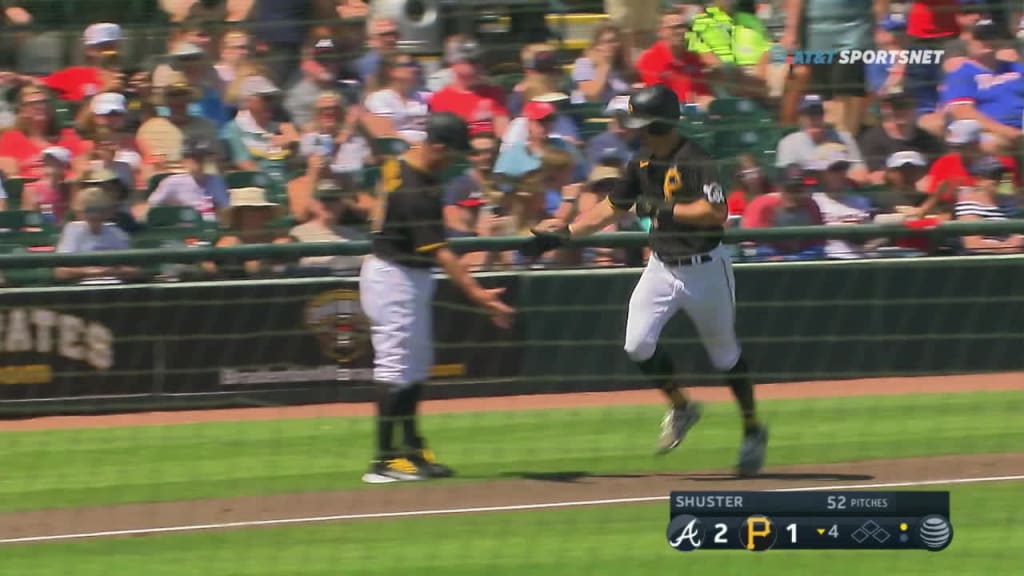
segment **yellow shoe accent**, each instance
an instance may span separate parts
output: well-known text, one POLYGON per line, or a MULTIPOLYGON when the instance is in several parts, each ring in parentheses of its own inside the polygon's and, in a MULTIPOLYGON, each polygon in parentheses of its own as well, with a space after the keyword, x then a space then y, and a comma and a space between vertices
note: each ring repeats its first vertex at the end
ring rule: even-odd
POLYGON ((405 474, 416 475, 419 471, 418 467, 410 460, 404 457, 402 458, 397 458, 386 461, 388 468, 392 469, 405 474))
POLYGON ((420 451, 420 455, 423 460, 428 463, 433 464, 437 462, 434 452, 429 449, 425 448, 420 451))

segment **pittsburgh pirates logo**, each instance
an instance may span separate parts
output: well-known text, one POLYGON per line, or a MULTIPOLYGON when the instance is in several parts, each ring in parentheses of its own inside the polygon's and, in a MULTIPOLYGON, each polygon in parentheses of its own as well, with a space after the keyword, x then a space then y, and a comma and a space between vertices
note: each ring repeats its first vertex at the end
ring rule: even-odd
POLYGON ((344 289, 330 291, 319 295, 307 304, 305 312, 305 326, 316 335, 324 355, 342 363, 348 363, 365 354, 369 349, 369 321, 362 312, 357 291, 344 289))
POLYGON ((667 172, 665 176, 663 186, 664 198, 667 200, 672 200, 677 192, 682 189, 683 183, 681 175, 677 167, 673 166, 667 172))

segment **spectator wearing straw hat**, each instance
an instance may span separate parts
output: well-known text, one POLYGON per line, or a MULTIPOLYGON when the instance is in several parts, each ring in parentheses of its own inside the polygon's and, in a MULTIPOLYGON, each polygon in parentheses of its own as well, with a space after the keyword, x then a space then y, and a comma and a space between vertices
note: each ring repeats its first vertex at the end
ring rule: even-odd
MULTIPOLYGON (((302 243, 311 242, 338 242, 366 240, 366 235, 363 230, 341 224, 345 216, 345 212, 353 206, 356 197, 355 193, 344 191, 334 180, 324 180, 319 183, 313 195, 313 201, 320 205, 313 219, 292 228, 289 234, 293 241, 302 243)), ((305 268, 327 268, 334 272, 353 272, 359 270, 362 260, 362 256, 350 255, 336 255, 338 256, 306 257, 299 260, 299 266, 305 268)))
MULTIPOLYGON (((130 248, 131 243, 127 235, 116 225, 109 221, 115 207, 114 201, 99 187, 88 187, 78 193, 75 204, 76 220, 68 223, 63 227, 57 249, 57 253, 80 253, 113 250, 124 250, 130 248)), ((59 267, 55 269, 55 277, 59 280, 77 280, 90 278, 107 277, 126 279, 137 277, 139 273, 137 268, 122 266, 88 266, 86 267, 59 267)))
MULTIPOLYGON (((215 246, 226 247, 253 244, 282 244, 291 242, 289 237, 280 235, 270 226, 271 222, 287 213, 287 208, 268 199, 266 188, 251 186, 242 188, 234 188, 229 191, 230 199, 228 206, 224 210, 222 219, 229 231, 220 237, 215 246)), ((274 263, 266 260, 252 260, 242 263, 241 270, 247 275, 258 275, 270 272, 274 268, 274 263)), ((211 263, 206 263, 203 268, 210 272, 216 272, 219 268, 211 263)), ((225 271, 234 272, 239 271, 236 267, 229 265, 225 271)))
POLYGON ((124 79, 120 69, 120 53, 123 36, 121 27, 115 23, 103 22, 90 25, 85 29, 82 39, 86 65, 68 67, 43 78, 43 83, 56 92, 60 99, 79 102, 101 92, 122 90, 124 86, 124 79))
POLYGON ((292 124, 275 121, 273 113, 281 93, 280 89, 265 76, 251 76, 243 79, 241 108, 235 118, 224 128, 223 135, 230 149, 231 161, 237 169, 262 172, 282 186, 286 181, 287 163, 294 152, 299 139, 297 132, 292 124))
POLYGON ((102 165, 98 165, 85 171, 78 182, 80 187, 97 187, 104 191, 113 204, 112 221, 126 233, 133 234, 141 230, 142 226, 134 215, 135 207, 139 202, 131 185, 126 185, 123 177, 113 170, 102 165))

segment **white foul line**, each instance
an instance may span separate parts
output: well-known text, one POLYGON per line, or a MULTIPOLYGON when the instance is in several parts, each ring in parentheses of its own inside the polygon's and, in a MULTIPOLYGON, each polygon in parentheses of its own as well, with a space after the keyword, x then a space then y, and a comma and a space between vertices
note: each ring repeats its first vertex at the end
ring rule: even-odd
MULTIPOLYGON (((515 511, 651 502, 668 500, 669 496, 656 496, 543 503, 482 507, 441 509, 377 513, 351 514, 218 523, 90 532, 0 539, 0 544, 32 543, 91 538, 149 535, 209 530, 316 523, 348 520, 377 519, 515 511)), ((1012 481, 1024 481, 1024 475, 1001 476, 862 484, 822 486, 765 490, 769 492, 788 492, 888 488, 1012 481)))

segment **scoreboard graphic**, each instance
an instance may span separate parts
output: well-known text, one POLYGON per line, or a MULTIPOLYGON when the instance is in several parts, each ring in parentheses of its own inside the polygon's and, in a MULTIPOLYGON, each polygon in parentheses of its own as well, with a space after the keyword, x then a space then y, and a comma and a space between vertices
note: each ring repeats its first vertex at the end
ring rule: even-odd
POLYGON ((948 492, 899 492, 808 491, 804 492, 671 492, 670 517, 666 536, 670 546, 683 553, 702 549, 764 551, 772 549, 913 550, 941 551, 949 546, 953 538, 948 492))

